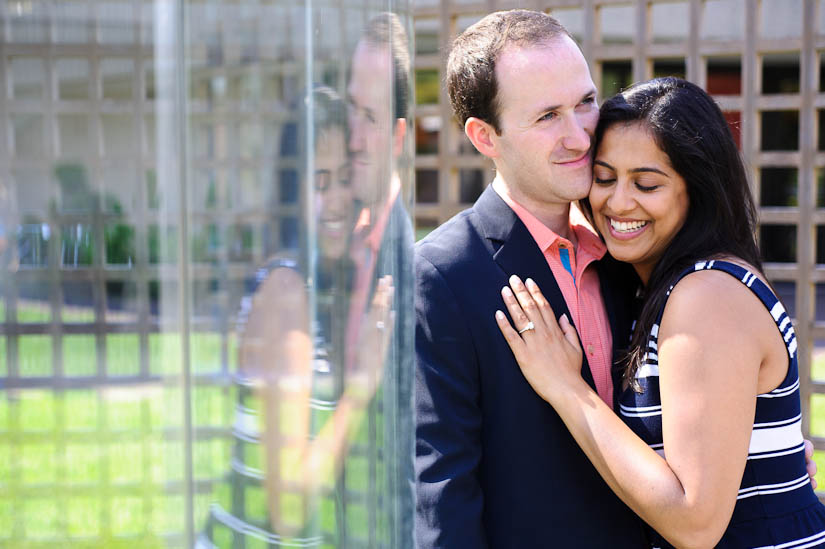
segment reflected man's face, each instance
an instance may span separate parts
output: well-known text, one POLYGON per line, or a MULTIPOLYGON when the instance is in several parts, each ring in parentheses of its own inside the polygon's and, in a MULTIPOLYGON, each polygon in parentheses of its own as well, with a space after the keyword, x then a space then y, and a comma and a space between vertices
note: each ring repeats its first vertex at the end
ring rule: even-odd
POLYGON ((395 125, 391 109, 393 76, 390 49, 360 41, 357 46, 352 59, 351 76, 347 91, 349 128, 350 132, 348 143, 352 167, 352 180, 355 197, 367 205, 375 204, 383 198, 389 185, 394 153, 393 149, 395 125))
POLYGON ((347 155, 346 136, 344 130, 336 127, 323 130, 317 137, 315 160, 316 211, 318 216, 318 235, 320 250, 323 257, 333 259, 341 258, 347 250, 348 242, 354 223, 353 193, 350 181, 350 171, 347 155))

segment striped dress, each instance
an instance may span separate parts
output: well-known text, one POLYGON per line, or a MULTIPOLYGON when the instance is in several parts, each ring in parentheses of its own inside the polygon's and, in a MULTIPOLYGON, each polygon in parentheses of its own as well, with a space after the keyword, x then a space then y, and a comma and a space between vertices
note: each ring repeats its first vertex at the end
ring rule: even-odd
MULTIPOLYGON (((812 488, 806 471, 802 433, 797 354, 797 342, 790 319, 781 303, 766 284, 745 268, 729 262, 712 260, 697 263, 679 276, 674 284, 691 272, 708 269, 721 270, 737 278, 758 296, 772 316, 786 343, 789 359, 788 373, 781 384, 771 392, 758 395, 748 457, 731 521, 717 547, 796 549, 825 546, 825 506, 820 504, 812 488)), ((664 311, 664 306, 651 330, 643 363, 635 376, 643 392, 626 389, 620 397, 620 415, 627 425, 651 447, 663 456, 662 413, 659 389, 658 331, 664 311)), ((651 547, 667 548, 672 546, 650 528, 651 547)))

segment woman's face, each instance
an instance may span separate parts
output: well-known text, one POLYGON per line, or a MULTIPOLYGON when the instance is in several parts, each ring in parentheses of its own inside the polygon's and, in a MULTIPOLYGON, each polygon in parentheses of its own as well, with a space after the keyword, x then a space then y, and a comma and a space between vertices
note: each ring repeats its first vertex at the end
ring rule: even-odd
POLYGON ((354 221, 354 200, 350 182, 350 168, 348 162, 345 131, 341 128, 325 129, 317 138, 315 156, 315 171, 316 211, 318 215, 318 239, 321 255, 326 258, 333 259, 341 258, 347 250, 349 238, 353 229, 354 221))
POLYGON ((594 159, 594 179, 589 196, 596 227, 603 236, 609 251, 616 259, 632 264, 646 285, 653 269, 667 247, 684 224, 688 212, 689 202, 685 181, 672 167, 668 157, 657 145, 651 133, 641 124, 617 124, 607 129, 594 159))

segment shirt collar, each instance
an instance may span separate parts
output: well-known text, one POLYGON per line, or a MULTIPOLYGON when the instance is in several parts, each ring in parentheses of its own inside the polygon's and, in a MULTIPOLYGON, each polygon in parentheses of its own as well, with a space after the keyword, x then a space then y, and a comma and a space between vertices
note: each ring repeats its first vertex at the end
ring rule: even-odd
MULTIPOLYGON (((544 224, 524 207, 513 199, 502 182, 496 178, 493 183, 493 188, 505 202, 516 214, 526 227, 543 253, 555 245, 565 244, 570 248, 573 244, 567 239, 560 236, 544 224)), ((576 254, 583 254, 593 259, 600 259, 606 254, 606 247, 584 215, 575 204, 571 204, 569 216, 569 226, 577 241, 576 254)))

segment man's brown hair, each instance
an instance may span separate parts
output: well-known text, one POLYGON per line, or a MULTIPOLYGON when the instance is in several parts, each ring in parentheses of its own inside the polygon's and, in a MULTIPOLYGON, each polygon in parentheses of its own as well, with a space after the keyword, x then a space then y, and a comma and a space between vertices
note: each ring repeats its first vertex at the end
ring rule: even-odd
POLYGON ((525 10, 511 10, 491 13, 467 29, 454 40, 447 62, 446 78, 447 88, 455 117, 462 127, 469 117, 476 117, 488 123, 500 134, 497 99, 498 85, 495 73, 496 61, 506 46, 513 45, 529 47, 544 44, 563 36, 570 36, 568 32, 554 17, 541 12, 525 10))

